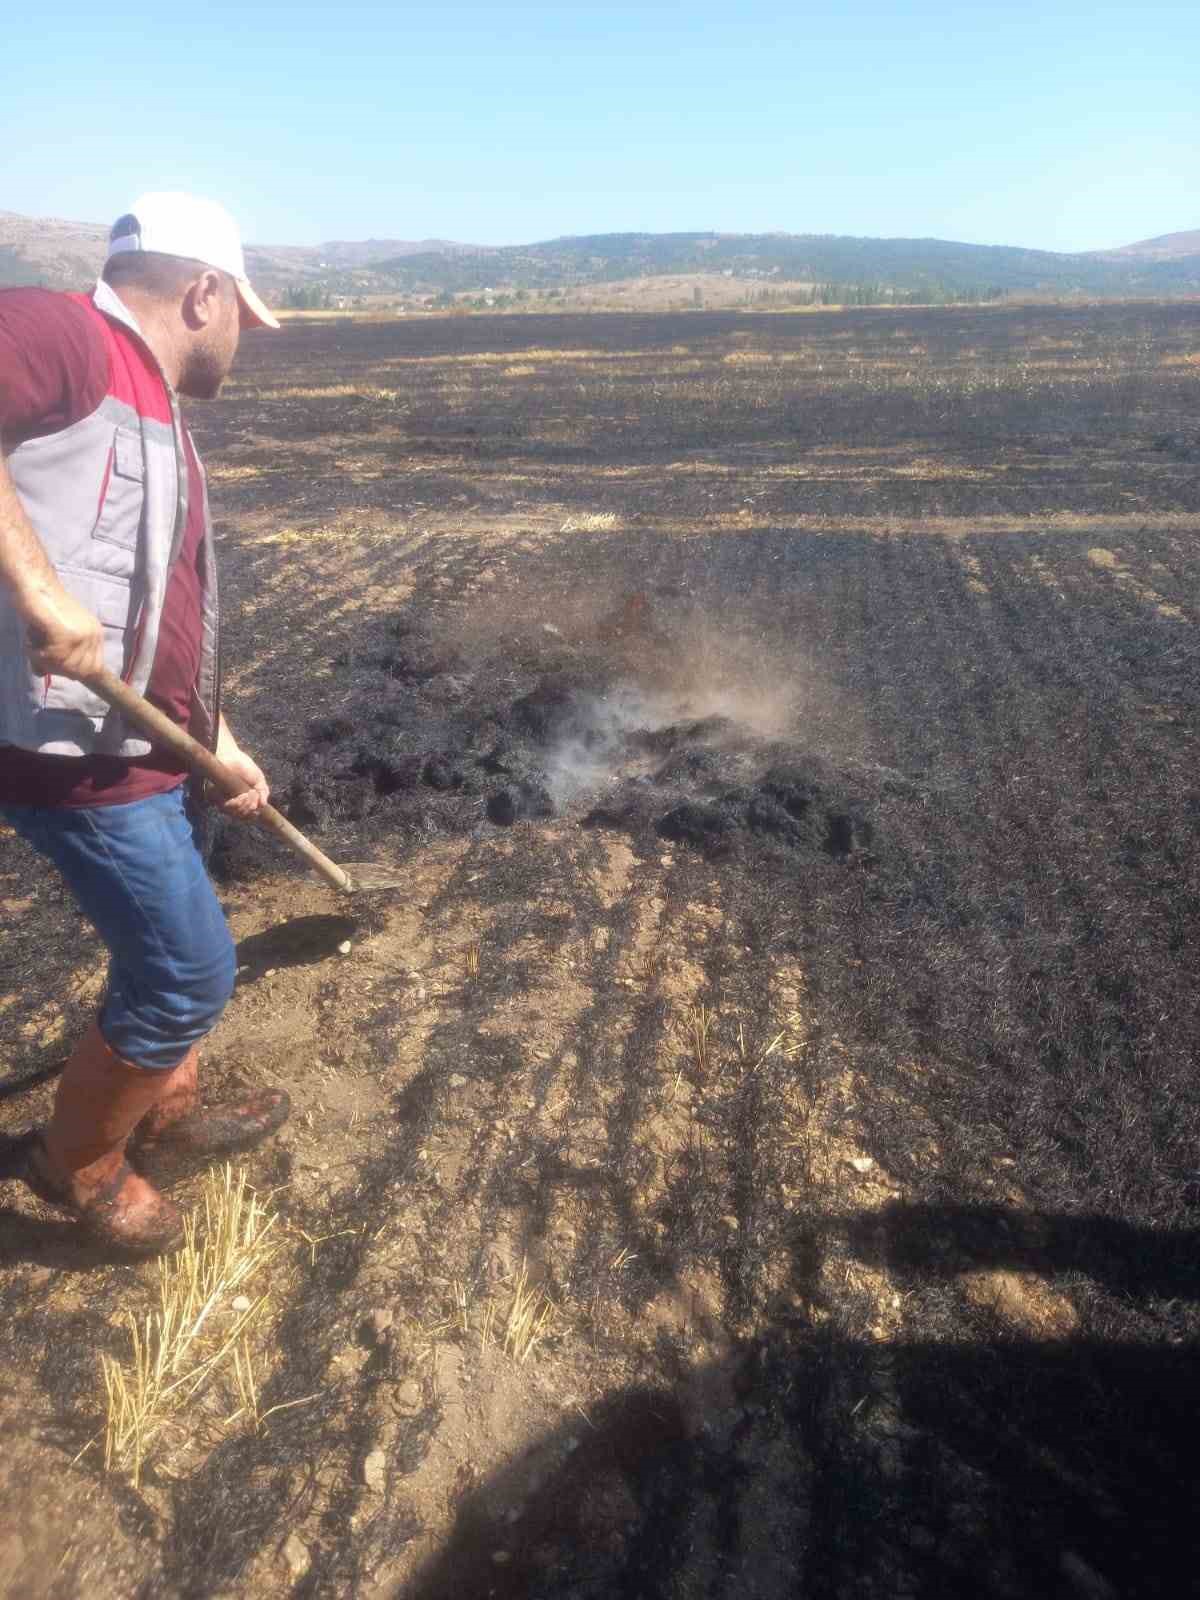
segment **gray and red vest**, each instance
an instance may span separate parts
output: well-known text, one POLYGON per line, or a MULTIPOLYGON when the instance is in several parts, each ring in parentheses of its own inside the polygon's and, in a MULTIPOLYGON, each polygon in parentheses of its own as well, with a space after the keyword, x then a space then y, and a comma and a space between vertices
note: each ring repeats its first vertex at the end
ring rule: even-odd
MULTIPOLYGON (((22 442, 7 456, 7 466, 23 508, 63 586, 103 623, 105 664, 142 694, 150 679, 169 576, 180 551, 187 522, 188 477, 178 399, 124 304, 103 280, 89 296, 74 297, 94 316, 110 357, 107 392, 91 414, 54 433, 22 442)), ((0 743, 67 757, 100 754, 132 758, 147 755, 150 745, 81 683, 61 676, 38 676, 29 666, 25 628, 5 592, 0 589, 0 743)), ((204 508, 202 642, 190 732, 210 744, 218 707, 218 603, 207 496, 204 508)))

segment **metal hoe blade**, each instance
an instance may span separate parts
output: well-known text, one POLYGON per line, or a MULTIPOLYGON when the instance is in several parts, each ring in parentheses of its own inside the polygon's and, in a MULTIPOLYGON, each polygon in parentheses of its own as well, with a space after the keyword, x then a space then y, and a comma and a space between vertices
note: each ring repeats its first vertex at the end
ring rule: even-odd
POLYGON ((338 864, 350 880, 347 892, 352 893, 390 890, 402 887, 404 880, 398 868, 366 862, 345 862, 338 864))

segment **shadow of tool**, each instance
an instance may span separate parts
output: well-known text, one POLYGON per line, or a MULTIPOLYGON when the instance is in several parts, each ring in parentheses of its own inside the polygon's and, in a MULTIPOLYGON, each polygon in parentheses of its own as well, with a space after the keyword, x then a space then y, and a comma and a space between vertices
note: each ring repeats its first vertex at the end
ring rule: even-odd
MULTIPOLYGON (((336 956, 340 945, 354 937, 360 925, 353 917, 334 914, 320 914, 294 918, 244 939, 237 945, 239 984, 257 982, 268 970, 317 964, 336 956)), ((0 1104, 16 1098, 57 1076, 65 1063, 65 1056, 57 1056, 52 1061, 11 1077, 0 1078, 0 1104)))
POLYGON ((244 939, 237 945, 239 983, 252 983, 262 977, 268 970, 317 964, 336 955, 340 945, 354 936, 359 924, 349 916, 333 914, 320 914, 294 918, 244 939))

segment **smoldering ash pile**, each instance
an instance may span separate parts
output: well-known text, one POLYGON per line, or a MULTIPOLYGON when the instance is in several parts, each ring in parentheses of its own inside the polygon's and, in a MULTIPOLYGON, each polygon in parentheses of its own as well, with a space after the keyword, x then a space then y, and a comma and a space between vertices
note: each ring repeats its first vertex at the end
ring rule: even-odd
MULTIPOLYGON (((300 826, 332 842, 363 839, 376 845, 556 820, 659 837, 716 857, 767 847, 814 860, 870 863, 879 847, 875 800, 889 775, 834 756, 813 740, 784 683, 752 685, 722 670, 720 652, 707 648, 703 672, 687 662, 688 637, 695 637, 694 618, 677 638, 657 623, 650 646, 641 651, 599 629, 572 639, 555 630, 531 629, 527 637, 473 649, 449 645, 399 618, 382 644, 338 657, 332 665, 344 688, 342 712, 311 722, 295 776, 282 792, 283 809, 300 826)), ((257 841, 228 841, 245 860, 257 841)))

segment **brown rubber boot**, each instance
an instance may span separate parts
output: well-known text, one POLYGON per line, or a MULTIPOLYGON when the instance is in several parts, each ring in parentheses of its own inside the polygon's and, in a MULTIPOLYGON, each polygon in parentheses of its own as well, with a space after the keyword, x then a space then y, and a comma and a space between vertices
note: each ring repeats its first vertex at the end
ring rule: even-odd
POLYGON ((89 1237, 104 1246, 139 1255, 155 1255, 175 1248, 182 1241, 182 1219, 176 1207, 129 1167, 124 1155, 127 1136, 169 1086, 173 1073, 143 1070, 115 1054, 94 1024, 69 1058, 59 1082, 53 1115, 47 1126, 24 1137, 24 1158, 17 1172, 39 1197, 73 1214, 89 1237))
POLYGON ((261 1143, 281 1126, 290 1113, 290 1098, 284 1090, 263 1090, 248 1094, 238 1101, 200 1109, 198 1086, 199 1045, 194 1047, 170 1076, 170 1085, 143 1118, 130 1141, 129 1158, 138 1170, 162 1182, 261 1143))

